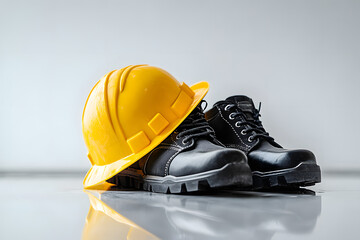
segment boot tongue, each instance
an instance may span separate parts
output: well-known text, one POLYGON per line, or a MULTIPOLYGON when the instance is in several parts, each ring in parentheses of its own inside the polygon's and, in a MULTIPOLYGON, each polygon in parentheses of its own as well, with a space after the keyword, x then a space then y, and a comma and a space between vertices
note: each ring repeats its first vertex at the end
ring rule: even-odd
POLYGON ((238 95, 236 96, 232 96, 227 98, 226 100, 235 103, 240 110, 245 114, 246 118, 246 119, 251 121, 255 119, 254 118, 253 116, 255 112, 255 107, 253 102, 252 99, 246 96, 242 95, 238 95))
POLYGON ((190 125, 186 127, 185 128, 186 129, 193 128, 190 126, 194 121, 202 117, 200 116, 203 115, 203 111, 200 105, 198 105, 189 115, 182 123, 178 128, 178 130, 183 129, 184 129, 184 124, 185 125, 190 125))

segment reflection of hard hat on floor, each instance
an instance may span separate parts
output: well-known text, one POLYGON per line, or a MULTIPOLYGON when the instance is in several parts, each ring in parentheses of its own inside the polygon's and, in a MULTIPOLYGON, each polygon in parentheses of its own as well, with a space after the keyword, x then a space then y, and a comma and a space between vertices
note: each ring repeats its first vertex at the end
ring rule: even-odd
POLYGON ((90 203, 90 209, 87 216, 85 225, 83 231, 82 240, 99 239, 129 239, 138 240, 142 239, 155 240, 159 239, 154 235, 137 225, 128 219, 124 217, 112 209, 100 200, 91 194, 87 193, 89 197, 90 203))
POLYGON ((108 73, 95 85, 87 99, 83 113, 82 122, 84 139, 89 151, 88 156, 92 165, 84 180, 84 187, 90 187, 100 183, 110 178, 134 163, 153 149, 175 130, 201 101, 208 91, 208 82, 201 82, 189 87, 184 83, 179 83, 175 78, 165 71, 159 68, 146 65, 134 65, 108 73))

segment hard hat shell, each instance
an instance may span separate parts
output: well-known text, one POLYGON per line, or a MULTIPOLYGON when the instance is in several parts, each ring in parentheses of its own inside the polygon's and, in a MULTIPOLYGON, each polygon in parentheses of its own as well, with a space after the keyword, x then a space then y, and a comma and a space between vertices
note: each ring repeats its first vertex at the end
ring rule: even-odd
POLYGON ((153 149, 175 130, 201 101, 207 93, 209 86, 207 82, 201 82, 189 87, 184 82, 180 83, 171 75, 162 69, 146 65, 132 65, 121 69, 112 71, 99 80, 90 92, 85 105, 82 118, 82 127, 84 139, 88 149, 88 157, 92 165, 84 180, 84 187, 89 188, 110 178, 134 163, 153 149))

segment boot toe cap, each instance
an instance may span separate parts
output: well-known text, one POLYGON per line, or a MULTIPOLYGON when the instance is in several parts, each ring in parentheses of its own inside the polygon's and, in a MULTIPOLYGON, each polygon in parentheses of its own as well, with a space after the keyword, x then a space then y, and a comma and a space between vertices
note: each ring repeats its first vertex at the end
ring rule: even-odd
POLYGON ((188 152, 184 152, 175 157, 172 162, 169 169, 169 174, 175 176, 182 176, 200 173, 217 169, 219 169, 230 163, 241 163, 245 164, 247 161, 246 155, 242 151, 235 149, 230 149, 222 148, 216 150, 204 152, 194 152, 190 151, 188 152))
POLYGON ((263 152, 255 151, 250 153, 248 157, 249 157, 249 163, 252 170, 261 171, 265 172, 266 171, 272 171, 284 169, 291 168, 295 167, 303 163, 312 164, 316 164, 316 160, 315 156, 311 151, 302 149, 292 150, 288 150, 282 149, 282 151, 274 152, 263 152))

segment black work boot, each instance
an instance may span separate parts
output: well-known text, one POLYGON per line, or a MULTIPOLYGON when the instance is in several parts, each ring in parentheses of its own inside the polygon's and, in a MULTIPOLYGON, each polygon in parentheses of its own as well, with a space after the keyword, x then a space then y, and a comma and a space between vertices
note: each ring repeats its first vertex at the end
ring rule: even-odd
POLYGON ((119 187, 130 187, 143 188, 144 190, 165 193, 180 193, 200 191, 215 188, 236 185, 242 187, 248 187, 252 185, 252 176, 250 168, 247 163, 247 159, 244 153, 240 150, 227 148, 215 138, 213 129, 210 127, 205 119, 202 108, 198 106, 174 132, 158 146, 130 167, 126 169, 108 181, 115 184, 119 187))
POLYGON ((252 100, 245 96, 232 96, 223 101, 216 102, 213 108, 206 112, 205 116, 210 126, 214 129, 217 139, 228 147, 235 148, 244 151, 248 158, 248 162, 253 174, 253 188, 258 189, 278 187, 289 187, 310 186, 321 181, 320 167, 316 163, 316 159, 313 153, 307 150, 288 150, 283 148, 266 132, 259 119, 260 115, 260 106, 256 109, 252 100))

